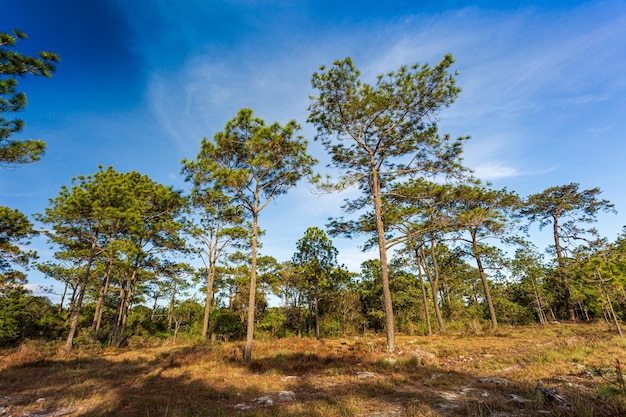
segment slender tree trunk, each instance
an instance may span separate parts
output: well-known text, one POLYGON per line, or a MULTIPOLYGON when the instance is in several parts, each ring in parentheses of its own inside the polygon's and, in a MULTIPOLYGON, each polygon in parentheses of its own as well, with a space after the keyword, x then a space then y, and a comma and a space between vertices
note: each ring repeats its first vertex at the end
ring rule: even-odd
POLYGON ((172 323, 174 320, 174 312, 175 300, 177 289, 177 285, 176 281, 173 282, 173 286, 172 293, 170 299, 168 311, 168 327, 171 328, 172 323))
POLYGON ((302 308, 301 310, 302 302, 302 295, 300 292, 298 295, 297 309, 297 313, 298 333, 298 337, 301 338, 302 336, 302 308))
POLYGON ((117 347, 121 346, 121 345, 124 340, 124 334, 128 316, 132 300, 132 295, 134 288, 133 283, 136 276, 136 270, 133 273, 132 279, 129 285, 127 292, 126 300, 124 305, 121 323, 118 330, 118 338, 116 342, 117 347))
MULTIPOLYGON (((449 315, 451 312, 451 300, 450 291, 445 274, 444 274, 439 278, 441 278, 442 298, 444 303, 444 311, 446 311, 449 315)), ((449 318, 450 316, 446 317, 449 318)))
POLYGON ((574 306, 571 300, 571 291, 568 274, 565 265, 565 260, 560 242, 560 236, 558 228, 558 215, 553 215, 553 234, 555 245, 555 250, 557 257, 558 267, 558 273, 563 285, 564 293, 564 299, 568 313, 569 319, 571 321, 576 321, 574 306))
POLYGON ((126 298, 126 291, 128 284, 128 280, 127 271, 122 274, 123 278, 120 287, 119 296, 113 323, 109 335, 109 344, 114 345, 118 336, 118 330, 121 325, 121 321, 122 313, 124 305, 126 298))
POLYGON ((75 309, 68 336, 63 351, 67 355, 72 349, 73 340, 77 327, 82 307, 82 303, 88 282, 91 268, 96 255, 95 255, 97 244, 97 234, 93 236, 88 260, 78 291, 78 298, 76 301, 75 309))
POLYGON ((551 305, 549 308, 550 314, 552 318, 552 322, 556 322, 557 320, 556 314, 555 313, 551 305))
POLYGON ((138 269, 137 265, 133 266, 133 271, 130 277, 124 279, 121 287, 118 305, 116 312, 116 317, 109 339, 110 343, 118 347, 122 344, 130 303, 132 297, 133 285, 135 281, 138 269))
POLYGON ((533 293, 535 297, 536 308, 538 315, 539 320, 542 325, 544 325, 547 323, 547 319, 545 315, 541 300, 535 283, 534 278, 530 278, 533 291, 533 293))
POLYGON ((57 309, 57 314, 61 314, 62 310, 63 310, 63 306, 69 284, 70 283, 66 281, 64 287, 58 310, 57 309))
POLYGON ((430 321, 430 314, 429 310, 426 290, 425 285, 423 280, 422 265, 419 253, 419 249, 415 246, 415 256, 418 268, 418 273, 420 284, 425 314, 425 319, 427 326, 428 336, 432 336, 432 329, 430 321))
POLYGON ((472 238, 472 245, 473 251, 477 264, 484 290, 486 300, 488 304, 489 311, 493 330, 498 329, 498 324, 496 316, 495 310, 491 296, 488 282, 486 274, 483 267, 476 237, 476 233, 474 231, 470 231, 472 238))
MULTIPOLYGON (((207 284, 205 304, 202 333, 202 338, 206 339, 208 332, 210 312, 213 295, 213 290, 215 271, 215 264, 213 260, 211 260, 207 269, 207 284)), ((209 253, 208 256, 212 256, 209 253)))
POLYGON ((250 363, 252 359, 252 351, 254 334, 255 306, 256 281, 257 251, 258 227, 258 212, 256 212, 256 204, 253 213, 252 238, 252 249, 251 267, 250 290, 248 308, 247 330, 246 339, 246 345, 244 355, 244 363, 250 363))
POLYGON ((608 304, 609 308, 610 314, 612 317, 617 330, 620 337, 624 337, 619 322, 614 310, 612 301, 611 300, 608 291, 605 290, 600 272, 601 271, 597 271, 598 276, 600 280, 601 290, 603 292, 608 304))
POLYGON ((431 286, 431 290, 432 294, 434 311, 436 316, 440 332, 445 332, 445 327, 442 316, 441 311, 439 307, 439 302, 437 289, 438 283, 438 279, 437 275, 434 275, 426 265, 427 265, 426 255, 423 247, 421 247, 421 251, 422 261, 426 275, 431 286))
POLYGON ((158 290, 155 292, 153 305, 151 313, 151 321, 154 321, 156 313, 158 302, 158 300, 161 294, 160 290, 158 290))
POLYGON ((387 252, 383 218, 381 193, 380 180, 376 165, 371 153, 371 163, 372 191, 375 213, 381 271, 382 286, 385 315, 386 333, 387 344, 386 348, 388 353, 393 353, 395 350, 395 335, 393 310, 388 269, 387 252))
POLYGON ((104 301, 106 295, 108 290, 110 273, 112 259, 108 258, 105 273, 102 281, 99 293, 96 307, 92 324, 92 329, 90 338, 93 340, 97 337, 97 335, 100 330, 102 318, 104 301))
POLYGON ((68 307, 67 315, 65 325, 68 326, 70 325, 72 317, 72 315, 74 311, 76 303, 76 299, 78 295, 78 287, 79 283, 78 282, 77 286, 72 286, 72 292, 70 297, 70 301, 68 307))
POLYGON ((315 324, 315 331, 316 339, 320 340, 320 328, 319 317, 318 292, 317 285, 314 290, 314 302, 315 324))

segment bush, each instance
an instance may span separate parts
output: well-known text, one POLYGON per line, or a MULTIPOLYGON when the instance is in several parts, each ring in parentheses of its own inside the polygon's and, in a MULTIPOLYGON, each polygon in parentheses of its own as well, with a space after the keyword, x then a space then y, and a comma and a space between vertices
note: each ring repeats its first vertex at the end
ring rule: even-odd
POLYGON ((535 316, 533 310, 530 308, 519 304, 504 298, 496 298, 494 301, 494 307, 496 311, 496 317, 500 323, 515 325, 525 325, 535 323, 535 316))
POLYGON ((238 314, 228 309, 215 309, 210 316, 210 329, 211 333, 222 336, 223 338, 227 340, 231 338, 239 338, 242 336, 244 327, 240 320, 238 314))

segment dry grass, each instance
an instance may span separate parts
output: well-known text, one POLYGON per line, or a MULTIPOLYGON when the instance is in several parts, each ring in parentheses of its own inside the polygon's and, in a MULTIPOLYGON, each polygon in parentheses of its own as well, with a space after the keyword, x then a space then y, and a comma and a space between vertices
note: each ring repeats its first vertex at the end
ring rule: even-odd
POLYGON ((221 416, 375 416, 510 415, 603 416, 626 415, 626 395, 615 371, 616 361, 626 364, 626 342, 597 325, 559 324, 546 327, 529 327, 467 333, 452 332, 431 337, 397 336, 398 352, 393 355, 384 353, 384 340, 380 338, 336 339, 331 340, 289 339, 255 342, 254 361, 248 366, 242 365, 242 343, 185 343, 146 348, 81 350, 68 357, 56 356, 54 346, 29 343, 17 349, 0 351, 0 415, 25 416, 221 416), (558 404, 534 391, 538 381, 551 388, 555 386, 568 404, 558 404), (292 391, 297 399, 280 402, 280 391, 292 391))

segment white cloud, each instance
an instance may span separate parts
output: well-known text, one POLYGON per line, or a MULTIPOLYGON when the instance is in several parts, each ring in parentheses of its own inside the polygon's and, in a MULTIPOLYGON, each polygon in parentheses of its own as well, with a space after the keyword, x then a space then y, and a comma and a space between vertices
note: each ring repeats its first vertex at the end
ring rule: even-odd
POLYGON ((522 174, 514 167, 508 166, 503 163, 491 163, 475 167, 474 172, 476 177, 483 180, 487 180, 500 179, 510 177, 516 177, 522 174))

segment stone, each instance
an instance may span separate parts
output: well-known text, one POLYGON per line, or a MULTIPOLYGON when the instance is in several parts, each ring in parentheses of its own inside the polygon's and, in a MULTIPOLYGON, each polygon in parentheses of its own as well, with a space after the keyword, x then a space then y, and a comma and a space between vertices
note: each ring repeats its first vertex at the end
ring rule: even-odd
POLYGON ((280 391, 277 393, 278 399, 278 401, 283 402, 291 402, 296 401, 296 394, 292 391, 280 391))
POLYGON ((515 394, 510 394, 510 396, 511 400, 517 403, 523 404, 532 402, 532 400, 519 396, 515 394))
POLYGON ((371 372, 357 372, 356 376, 360 379, 369 379, 377 377, 375 376, 377 375, 371 372))
POLYGON ((419 349, 415 349, 410 353, 414 356, 419 358, 423 358, 434 359, 436 355, 430 352, 419 349))
POLYGON ((479 379, 479 382, 500 385, 508 385, 509 381, 503 378, 497 377, 485 377, 487 378, 483 378, 479 379))
POLYGON ((559 393, 557 388, 555 387, 550 388, 546 387, 539 381, 534 391, 544 397, 548 402, 557 404, 561 406, 566 406, 566 407, 571 405, 568 399, 564 396, 559 393))
POLYGON ((267 395, 259 397, 255 399, 254 398, 254 402, 261 406, 270 406, 274 404, 274 401, 271 396, 267 395))

